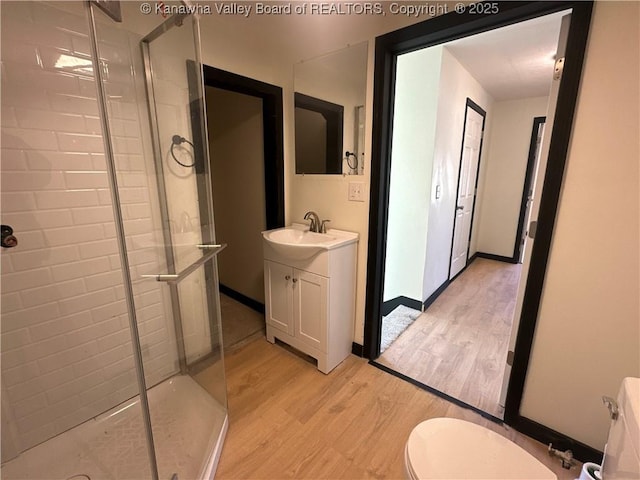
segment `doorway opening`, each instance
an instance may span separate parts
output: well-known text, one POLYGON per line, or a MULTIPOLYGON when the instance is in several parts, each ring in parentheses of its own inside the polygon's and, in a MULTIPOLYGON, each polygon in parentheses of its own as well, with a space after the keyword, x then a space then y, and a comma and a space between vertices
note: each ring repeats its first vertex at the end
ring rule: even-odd
POLYGON ((282 91, 279 87, 204 65, 204 76, 208 133, 211 155, 211 170, 214 213, 216 221, 216 241, 228 244, 225 256, 218 259, 221 298, 222 328, 227 348, 242 345, 248 340, 265 334, 264 308, 264 288, 261 231, 284 226, 284 186, 282 130, 282 91))
MULTIPOLYGON (((393 182, 396 173, 393 160, 397 153, 398 96, 407 91, 398 74, 402 69, 403 57, 427 52, 430 47, 443 48, 445 42, 462 39, 570 9, 572 15, 565 42, 565 65, 571 62, 571 70, 566 68, 557 81, 557 108, 551 108, 557 121, 548 129, 547 142, 548 160, 539 170, 545 174, 535 213, 539 225, 528 259, 531 266, 523 276, 522 288, 511 287, 513 302, 519 302, 513 316, 518 322, 516 345, 509 357, 512 368, 504 411, 504 420, 517 428, 522 424, 519 410, 543 283, 564 168, 592 5, 580 2, 528 3, 514 5, 507 2, 498 4, 500 13, 480 18, 469 15, 448 14, 377 38, 374 102, 373 158, 380 158, 378 169, 372 169, 368 276, 364 351, 373 362, 385 370, 394 370, 380 362, 380 343, 386 302, 403 296, 391 291, 389 277, 396 271, 404 272, 404 281, 409 277, 407 268, 398 268, 412 263, 424 268, 413 275, 418 279, 417 298, 420 306, 434 302, 447 289, 460 288, 463 274, 450 283, 449 275, 456 188, 449 188, 452 180, 457 187, 459 163, 452 169, 450 165, 443 165, 441 159, 448 157, 432 150, 411 170, 414 174, 427 163, 430 173, 426 195, 427 203, 423 211, 411 204, 413 237, 400 235, 393 220, 394 204, 393 182), (399 235, 403 239, 405 254, 417 231, 425 236, 421 258, 394 260, 390 247, 399 235), (429 257, 428 249, 441 244, 447 245, 449 255, 429 257), (427 238, 436 232, 446 232, 444 238, 427 238), (433 275, 435 267, 445 272, 444 278, 433 275), (433 226, 452 225, 447 229, 438 229, 433 226), (441 208, 448 199, 450 208, 441 208), (420 212, 425 213, 416 220, 420 212)), ((472 222, 470 247, 466 256, 467 270, 480 260, 489 260, 507 267, 519 267, 513 259, 524 183, 521 179, 513 207, 515 220, 511 227, 513 233, 495 253, 482 251, 483 215, 488 199, 480 196, 474 208, 477 218, 472 222)), ((442 131, 463 128, 464 103, 442 108, 453 118, 455 111, 460 121, 443 124, 442 131)), ((440 391, 435 392, 499 421, 499 416, 489 413, 457 397, 461 388, 453 395, 440 391)), ((433 143, 452 141, 450 136, 440 135, 434 121, 433 143)), ((438 390, 401 372, 393 372, 427 389, 438 390)), ((486 110, 489 125, 492 129, 492 112, 486 109, 479 98, 469 95, 486 110)), ((486 188, 487 172, 480 171, 479 188, 486 188)), ((529 116, 526 136, 531 134, 531 122, 540 113, 529 116)), ((457 139, 455 161, 459 162, 461 138, 457 139)), ((433 361, 418 362, 418 364, 438 370, 433 361)), ((447 356, 445 361, 456 365, 456 356, 447 356)), ((503 367, 494 361, 492 368, 500 373, 503 367)), ((446 87, 457 88, 456 82, 442 82, 446 87)), ((438 348, 427 346, 427 352, 433 354, 438 348)), ((527 159, 526 144, 524 156, 523 177, 527 159)), ((495 230, 489 221, 485 233, 495 230)), ((442 103, 436 102, 435 110, 440 111, 442 103)), ((422 70, 427 73, 436 70, 431 68, 422 70)), ((422 139, 429 134, 422 129, 422 139)), ((418 79, 425 83, 424 75, 418 79)), ((473 376, 469 368, 466 374, 473 376)))
POLYGON ((394 304, 399 295, 405 301, 383 317, 381 354, 375 362, 502 420, 501 389, 522 267, 514 258, 520 212, 520 202, 524 194, 533 118, 547 113, 555 54, 565 11, 397 56, 391 162, 390 203, 388 222, 394 229, 387 241, 383 299, 394 304), (520 66, 494 74, 503 62, 520 66), (408 203, 419 213, 406 217, 408 203), (511 46, 522 37, 528 38, 515 49, 511 46), (388 331, 398 336, 390 345, 388 331), (425 92, 421 80, 429 81, 429 90, 425 92), (415 235, 410 243, 405 236, 412 231, 415 235), (419 130, 427 135, 414 135, 419 130))

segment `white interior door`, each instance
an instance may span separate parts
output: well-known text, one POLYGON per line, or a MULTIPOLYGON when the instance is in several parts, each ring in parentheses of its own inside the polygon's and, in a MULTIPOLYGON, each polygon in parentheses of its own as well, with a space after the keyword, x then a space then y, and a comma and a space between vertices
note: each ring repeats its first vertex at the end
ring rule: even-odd
POLYGON ((545 123, 541 123, 538 127, 537 137, 534 158, 535 157, 533 171, 534 173, 528 186, 527 201, 525 209, 524 221, 524 225, 522 232, 521 242, 522 246, 520 250, 519 263, 524 263, 525 254, 527 247, 530 247, 530 243, 527 241, 528 235, 528 227, 531 221, 531 214, 534 195, 535 176, 538 171, 538 166, 540 158, 542 144, 542 140, 544 136, 545 127, 545 123))
MULTIPOLYGON (((557 101, 561 76, 554 72, 553 80, 551 86, 544 133, 537 166, 537 170, 534 175, 533 198, 530 206, 529 221, 534 221, 538 218, 540 196, 542 191, 548 158, 551 133, 553 131, 554 117, 557 101)), ((526 283, 526 278, 530 265, 532 248, 534 242, 533 235, 527 235, 524 247, 525 252, 523 261, 522 274, 518 289, 512 325, 511 335, 508 349, 509 353, 505 364, 502 387, 499 404, 504 406, 511 372, 511 358, 514 352, 518 329, 522 312, 522 308, 526 283)), ((562 20, 556 56, 557 61, 564 61, 567 40, 570 23, 571 15, 565 15, 562 20)), ((529 224, 526 229, 529 230, 529 224)))
POLYGON ((450 273, 450 279, 459 273, 467 264, 471 225, 476 188, 476 180, 478 169, 484 116, 467 104, 465 119, 460 171, 453 237, 453 243, 450 273))

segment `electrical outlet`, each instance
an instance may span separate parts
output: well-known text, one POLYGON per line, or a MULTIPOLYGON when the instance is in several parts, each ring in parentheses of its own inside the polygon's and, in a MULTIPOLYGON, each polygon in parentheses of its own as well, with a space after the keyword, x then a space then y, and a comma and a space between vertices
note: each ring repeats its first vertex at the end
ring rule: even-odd
POLYGON ((364 187, 365 189, 364 183, 360 182, 349 182, 348 201, 355 201, 364 202, 364 187))

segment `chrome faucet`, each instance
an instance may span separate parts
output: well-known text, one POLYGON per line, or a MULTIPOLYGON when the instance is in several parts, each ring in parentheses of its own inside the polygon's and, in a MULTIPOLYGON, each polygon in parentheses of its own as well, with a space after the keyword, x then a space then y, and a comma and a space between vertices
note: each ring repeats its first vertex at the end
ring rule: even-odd
POLYGON ((319 229, 319 233, 327 234, 326 227, 326 223, 331 221, 327 219, 328 220, 323 220, 320 225, 319 229))
POLYGON ((320 230, 321 224, 321 222, 317 214, 318 213, 312 212, 314 211, 310 211, 305 214, 304 219, 306 220, 310 220, 309 230, 312 232, 316 232, 317 234, 320 230))

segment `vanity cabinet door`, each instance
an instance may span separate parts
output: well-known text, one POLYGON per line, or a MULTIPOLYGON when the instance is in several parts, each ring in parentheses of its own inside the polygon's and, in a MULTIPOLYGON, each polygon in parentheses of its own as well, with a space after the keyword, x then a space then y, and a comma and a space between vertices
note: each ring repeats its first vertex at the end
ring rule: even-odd
POLYGON ((327 336, 329 279, 315 274, 300 270, 294 270, 293 296, 295 336, 304 343, 322 352, 327 353, 327 336))
POLYGON ((264 261, 265 293, 266 320, 268 324, 290 335, 294 335, 293 308, 293 268, 279 263, 268 261, 264 261))

